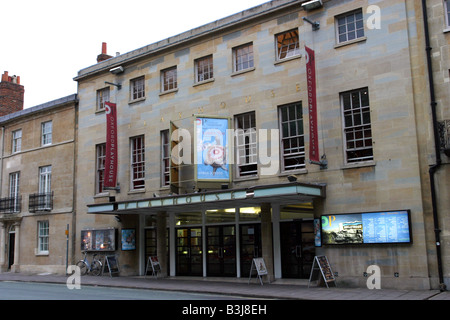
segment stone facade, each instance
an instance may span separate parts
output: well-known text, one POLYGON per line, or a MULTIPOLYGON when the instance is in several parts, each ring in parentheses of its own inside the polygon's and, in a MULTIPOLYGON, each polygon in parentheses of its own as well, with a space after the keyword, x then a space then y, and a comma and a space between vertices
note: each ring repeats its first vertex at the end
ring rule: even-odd
POLYGON ((75 212, 74 191, 74 166, 76 110, 76 94, 11 114, 0 118, 2 129, 1 187, 2 209, 0 214, 1 232, 0 236, 3 249, 0 253, 0 266, 3 271, 10 269, 16 272, 50 272, 65 273, 66 250, 69 249, 69 257, 73 256, 72 235, 73 230, 69 226, 69 248, 66 246, 67 242, 65 231, 68 225, 72 227, 75 212), (51 128, 46 133, 50 135, 43 146, 42 128, 44 123, 51 123, 51 128), (15 141, 14 132, 21 132, 20 139, 15 141), (45 191, 54 193, 45 195, 45 191), (41 170, 45 167, 45 173, 41 170))

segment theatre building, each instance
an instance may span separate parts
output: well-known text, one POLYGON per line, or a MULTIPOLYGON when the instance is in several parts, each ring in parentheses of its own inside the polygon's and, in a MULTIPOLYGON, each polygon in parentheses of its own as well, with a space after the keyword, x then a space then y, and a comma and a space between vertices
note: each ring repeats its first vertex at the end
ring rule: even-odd
POLYGON ((121 275, 144 275, 149 257, 157 256, 165 276, 229 277, 248 278, 253 258, 263 258, 268 271, 268 281, 286 278, 309 279, 314 256, 326 255, 339 284, 366 287, 368 266, 380 267, 381 287, 427 289, 439 285, 430 232, 434 229, 430 222, 429 189, 421 185, 429 163, 420 155, 418 143, 429 143, 422 135, 429 129, 429 98, 421 85, 427 86, 422 17, 419 1, 378 1, 374 7, 371 1, 314 1, 319 7, 301 6, 305 1, 275 0, 121 55, 109 56, 104 43, 96 64, 79 71, 74 80, 78 82, 79 111, 76 162, 76 255, 80 258, 82 251, 117 255, 121 275), (426 115, 419 128, 417 114, 426 115))

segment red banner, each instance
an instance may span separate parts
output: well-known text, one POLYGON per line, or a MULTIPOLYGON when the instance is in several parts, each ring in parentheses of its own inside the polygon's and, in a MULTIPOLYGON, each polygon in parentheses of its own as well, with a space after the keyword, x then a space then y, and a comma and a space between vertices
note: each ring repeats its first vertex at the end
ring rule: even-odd
POLYGON ((105 102, 106 116, 106 146, 105 163, 105 167, 104 188, 115 188, 117 184, 117 155, 118 157, 117 148, 117 113, 116 104, 108 102, 105 102))
POLYGON ((307 54, 306 61, 307 80, 308 100, 309 117, 310 139, 309 155, 310 161, 320 162, 319 155, 318 137, 317 118, 317 110, 316 93, 315 58, 315 54, 313 50, 305 46, 306 54, 307 54))

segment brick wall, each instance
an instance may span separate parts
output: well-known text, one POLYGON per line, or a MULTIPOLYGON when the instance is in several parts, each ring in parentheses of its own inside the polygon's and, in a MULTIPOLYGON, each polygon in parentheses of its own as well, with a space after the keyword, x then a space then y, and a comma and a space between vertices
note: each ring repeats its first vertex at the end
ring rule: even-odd
POLYGON ((20 77, 12 77, 8 76, 8 72, 6 71, 2 76, 2 80, 0 83, 0 117, 18 111, 23 110, 24 100, 24 87, 20 83, 20 77))

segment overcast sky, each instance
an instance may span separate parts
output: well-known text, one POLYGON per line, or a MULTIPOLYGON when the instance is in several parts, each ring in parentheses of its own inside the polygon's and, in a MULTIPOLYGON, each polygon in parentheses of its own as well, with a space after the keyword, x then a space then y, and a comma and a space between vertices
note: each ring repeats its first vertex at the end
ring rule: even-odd
POLYGON ((97 55, 101 53, 102 42, 107 42, 108 54, 115 56, 117 51, 122 54, 233 14, 266 2, 267 0, 176 0, 169 1, 149 0, 110 0, 106 1, 92 0, 65 1, 59 0, 30 0, 12 1, 0 0, 0 74, 7 70, 10 76, 15 75, 20 76, 22 84, 25 88, 24 108, 31 107, 75 93, 77 89, 76 83, 73 79, 79 70, 95 64, 97 55))

